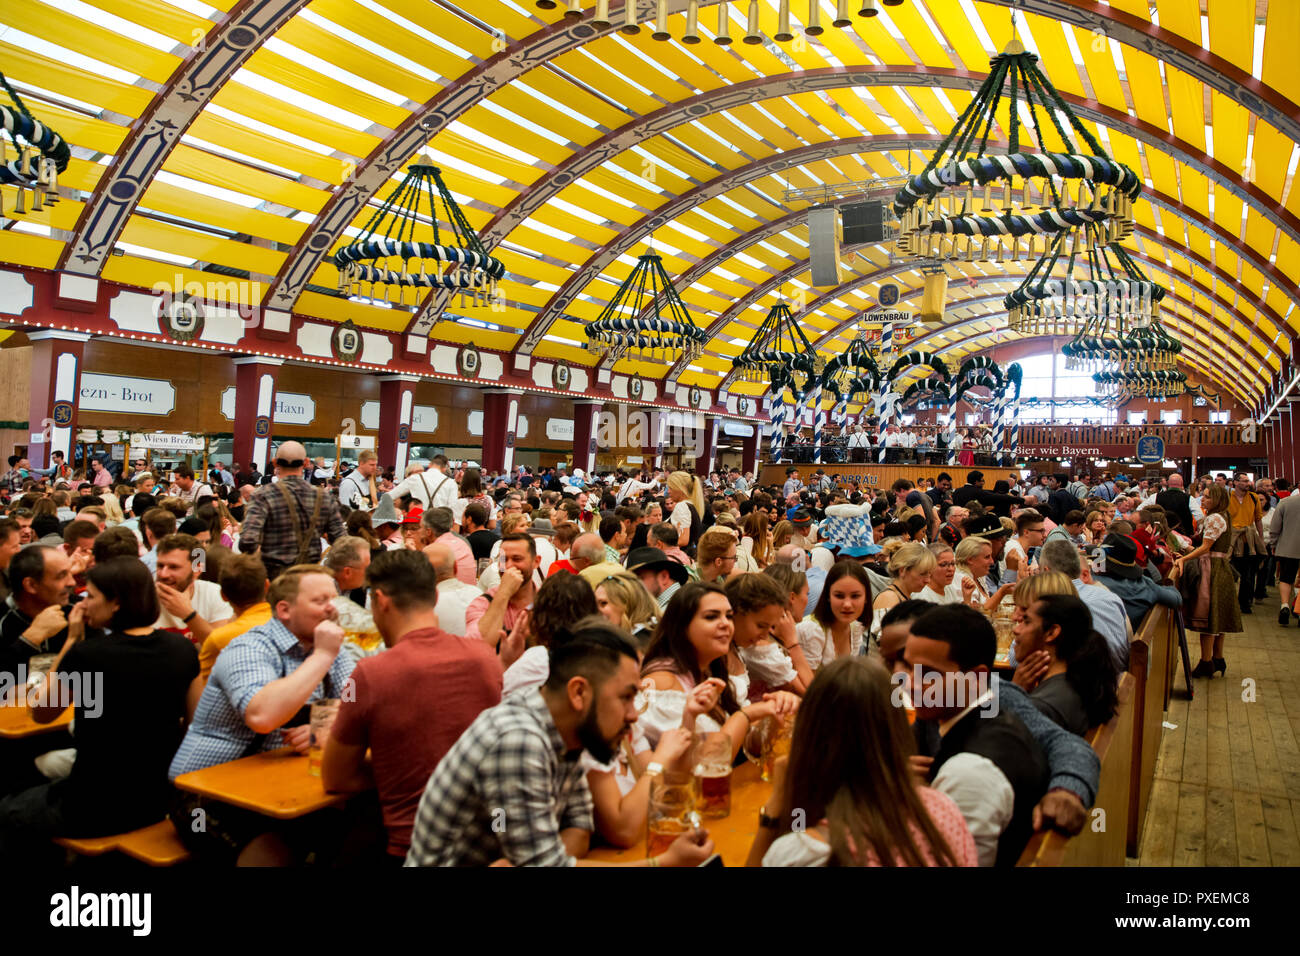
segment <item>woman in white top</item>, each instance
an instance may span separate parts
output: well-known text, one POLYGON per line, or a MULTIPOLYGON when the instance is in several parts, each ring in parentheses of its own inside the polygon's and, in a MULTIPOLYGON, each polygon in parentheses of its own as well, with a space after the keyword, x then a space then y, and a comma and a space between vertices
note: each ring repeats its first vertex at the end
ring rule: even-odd
POLYGON ((937 604, 964 603, 959 585, 954 585, 954 578, 956 570, 956 562, 953 549, 945 543, 940 542, 928 546, 937 561, 926 586, 911 595, 912 598, 929 601, 937 604))
POLYGON ((733 641, 734 633, 731 604, 722 588, 693 581, 683 586, 667 607, 646 653, 642 673, 652 684, 645 692, 648 705, 639 722, 645 725, 647 738, 654 746, 666 730, 678 726, 701 733, 723 731, 731 737, 733 757, 738 753, 751 724, 768 716, 782 720, 797 711, 799 698, 790 692, 778 691, 764 694, 759 702, 748 703, 748 674, 733 641))
POLYGON ((459 497, 452 502, 451 507, 453 515, 453 532, 459 534, 465 509, 470 504, 475 502, 483 505, 487 510, 489 518, 486 527, 490 530, 495 528, 497 511, 496 503, 483 489, 480 470, 476 468, 469 468, 463 473, 459 487, 459 497))
POLYGON ((864 568, 854 561, 845 560, 837 563, 829 571, 818 601, 812 613, 796 627, 796 633, 813 673, 837 657, 861 654, 863 639, 871 623, 871 584, 864 568))
POLYGON ((678 531, 678 548, 684 548, 691 544, 691 533, 693 524, 697 526, 703 514, 704 504, 703 492, 698 477, 679 471, 670 474, 668 480, 668 497, 672 508, 668 520, 678 531))
POLYGON ((613 573, 594 588, 598 612, 614 625, 627 632, 637 641, 639 648, 644 648, 648 643, 658 622, 659 610, 656 602, 637 578, 629 572, 622 571, 613 573))
POLYGON ((1019 511, 1015 518, 1016 537, 1008 541, 1003 557, 1005 569, 1002 579, 1013 583, 1029 569, 1028 549, 1043 546, 1046 532, 1043 516, 1036 509, 1026 508, 1019 511))
POLYGON ((733 610, 734 642, 751 678, 751 698, 769 690, 783 690, 802 695, 813 676, 795 633, 795 624, 789 613, 788 591, 773 578, 763 574, 745 574, 731 578, 724 586, 733 610))
POLYGON ((955 550, 957 569, 954 583, 961 591, 964 603, 971 604, 986 613, 993 613, 1004 597, 1012 591, 1015 583, 1005 583, 992 594, 988 593, 980 581, 987 575, 993 561, 991 542, 975 535, 962 539, 955 550))
POLYGON ((927 546, 919 542, 910 542, 902 545, 891 556, 888 565, 891 581, 890 587, 877 596, 872 605, 873 610, 871 633, 878 640, 880 632, 880 621, 889 609, 906 600, 915 592, 927 586, 937 561, 927 546))

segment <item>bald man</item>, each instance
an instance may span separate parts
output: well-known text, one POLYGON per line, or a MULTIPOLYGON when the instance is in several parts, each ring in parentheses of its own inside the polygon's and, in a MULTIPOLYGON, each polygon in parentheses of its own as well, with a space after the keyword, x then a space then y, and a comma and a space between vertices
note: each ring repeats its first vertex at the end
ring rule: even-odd
POLYGON ((245 553, 256 553, 260 547, 262 560, 272 581, 286 568, 295 564, 318 563, 322 554, 321 537, 331 542, 346 534, 336 498, 304 479, 303 470, 307 460, 306 450, 300 442, 290 441, 280 444, 274 462, 277 481, 258 490, 247 505, 238 548, 245 553))
POLYGON ((437 600, 435 610, 441 629, 452 635, 464 637, 466 629, 466 610, 472 601, 484 593, 477 585, 467 584, 456 577, 456 554, 445 544, 432 543, 423 548, 423 552, 433 568, 437 579, 437 600))
POLYGON ((609 576, 624 570, 621 564, 607 560, 605 545, 599 534, 585 533, 576 538, 570 552, 570 562, 579 575, 585 579, 594 589, 609 576))

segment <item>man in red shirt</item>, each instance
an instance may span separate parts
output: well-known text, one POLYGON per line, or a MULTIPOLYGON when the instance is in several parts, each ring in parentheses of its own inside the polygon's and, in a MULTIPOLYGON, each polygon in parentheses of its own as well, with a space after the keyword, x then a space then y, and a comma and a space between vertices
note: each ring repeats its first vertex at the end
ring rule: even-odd
POLYGON ((456 637, 440 629, 435 611, 437 574, 422 552, 403 549, 382 552, 372 560, 367 572, 372 617, 389 650, 357 663, 322 755, 322 782, 328 792, 357 792, 376 787, 388 836, 388 862, 400 866, 407 852, 419 802, 433 770, 464 731, 482 711, 501 702, 502 669, 496 654, 481 640, 456 637))

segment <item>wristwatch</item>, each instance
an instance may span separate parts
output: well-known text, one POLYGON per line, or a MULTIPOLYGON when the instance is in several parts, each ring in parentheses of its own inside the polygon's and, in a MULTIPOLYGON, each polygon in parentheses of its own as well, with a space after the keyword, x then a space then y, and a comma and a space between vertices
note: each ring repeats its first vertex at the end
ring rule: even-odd
POLYGON ((772 817, 767 815, 765 807, 759 809, 759 817, 758 824, 760 828, 772 830, 776 830, 780 828, 780 819, 776 817, 772 817))
POLYGON ((657 777, 662 775, 664 769, 662 763, 653 760, 645 769, 643 775, 649 777, 657 777))
POLYGON ((188 615, 182 619, 182 623, 188 624, 191 621, 197 616, 197 609, 191 611, 189 615, 188 615))

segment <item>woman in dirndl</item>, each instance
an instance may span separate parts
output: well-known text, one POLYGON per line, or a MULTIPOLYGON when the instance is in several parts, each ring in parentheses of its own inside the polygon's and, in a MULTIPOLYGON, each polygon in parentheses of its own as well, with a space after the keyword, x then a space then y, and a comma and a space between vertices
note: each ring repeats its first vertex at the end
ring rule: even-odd
POLYGON ((1200 632, 1201 660, 1192 672, 1192 677, 1210 677, 1226 671, 1226 662, 1222 656, 1225 633, 1240 633, 1243 629, 1240 608, 1237 602, 1237 576, 1231 564, 1231 528, 1227 490, 1218 484, 1210 484, 1200 500, 1204 516, 1201 526, 1202 541, 1195 549, 1175 560, 1173 574, 1178 580, 1184 599, 1183 611, 1187 628, 1200 632))

